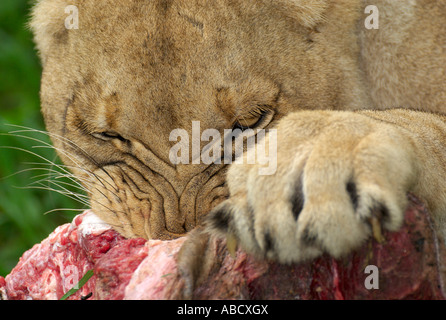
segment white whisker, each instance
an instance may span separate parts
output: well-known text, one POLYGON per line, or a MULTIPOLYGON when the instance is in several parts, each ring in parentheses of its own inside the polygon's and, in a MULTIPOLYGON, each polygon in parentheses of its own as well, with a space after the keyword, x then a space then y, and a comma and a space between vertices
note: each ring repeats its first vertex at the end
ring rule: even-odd
MULTIPOLYGON (((59 135, 40 130, 17 125, 6 124, 17 129, 7 133, 0 133, 0 135, 9 136, 25 139, 39 144, 29 147, 32 150, 14 146, 0 146, 0 148, 20 151, 31 155, 44 162, 29 162, 25 163, 36 167, 21 170, 2 179, 9 178, 16 175, 28 172, 39 173, 31 177, 32 180, 27 187, 15 187, 21 189, 37 189, 55 192, 71 199, 86 207, 91 207, 92 202, 114 213, 121 213, 126 215, 125 211, 113 209, 98 201, 90 198, 87 194, 91 194, 95 192, 102 195, 106 199, 112 195, 119 199, 119 191, 114 183, 113 178, 108 171, 101 167, 92 156, 74 142, 67 138, 59 135), (71 161, 73 165, 58 164, 48 159, 37 152, 37 149, 51 149, 64 156, 71 161), (41 134, 66 144, 71 148, 65 149, 58 148, 49 143, 41 139, 31 136, 25 134, 41 134), (81 155, 86 158, 111 179, 105 179, 97 174, 83 167, 81 159, 81 155), (75 170, 81 171, 85 175, 77 176, 71 172, 75 170)), ((81 211, 86 209, 52 209, 44 214, 57 211, 81 211)))

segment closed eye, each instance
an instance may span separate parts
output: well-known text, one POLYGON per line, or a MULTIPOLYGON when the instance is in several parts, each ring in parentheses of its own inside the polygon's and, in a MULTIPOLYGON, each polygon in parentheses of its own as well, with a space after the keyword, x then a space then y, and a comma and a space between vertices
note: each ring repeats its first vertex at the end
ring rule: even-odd
POLYGON ((273 111, 269 109, 265 108, 260 108, 253 111, 248 119, 243 118, 242 120, 238 120, 233 126, 233 130, 240 129, 238 130, 244 131, 250 129, 263 128, 268 125, 271 121, 274 115, 273 111))
POLYGON ((127 142, 128 140, 124 138, 120 135, 118 133, 112 132, 108 131, 110 132, 105 131, 107 132, 100 132, 92 133, 92 136, 98 139, 100 139, 104 141, 117 140, 119 140, 123 142, 127 142))

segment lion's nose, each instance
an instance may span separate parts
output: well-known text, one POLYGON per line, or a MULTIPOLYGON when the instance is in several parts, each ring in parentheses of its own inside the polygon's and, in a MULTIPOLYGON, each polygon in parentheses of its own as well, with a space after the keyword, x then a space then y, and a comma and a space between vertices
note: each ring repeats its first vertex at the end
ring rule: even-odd
POLYGON ((227 166, 221 165, 212 165, 214 166, 209 166, 195 175, 189 180, 179 198, 179 215, 184 222, 183 227, 187 233, 200 224, 204 216, 206 216, 209 211, 219 203, 228 197, 229 193, 227 188, 225 175, 226 175, 227 166))
POLYGON ((91 191, 91 201, 94 212, 126 237, 139 237, 165 240, 177 238, 184 235, 198 225, 211 209, 228 196, 228 192, 225 182, 226 166, 189 167, 189 175, 179 174, 169 177, 156 173, 145 167, 142 168, 122 163, 103 167, 94 174, 100 183, 95 183, 95 187, 91 191), (200 169, 190 174, 195 169, 200 169))

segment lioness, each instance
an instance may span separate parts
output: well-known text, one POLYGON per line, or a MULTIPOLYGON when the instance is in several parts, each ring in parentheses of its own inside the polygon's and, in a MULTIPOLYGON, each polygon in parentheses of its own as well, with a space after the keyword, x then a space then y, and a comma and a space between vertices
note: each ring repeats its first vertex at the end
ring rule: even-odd
MULTIPOLYGON (((402 224, 409 190, 424 199, 435 217, 437 227, 443 230, 446 212, 446 118, 442 113, 446 108, 446 2, 434 0, 211 0, 38 0, 33 10, 31 25, 42 63, 41 103, 46 125, 60 156, 88 190, 94 212, 126 237, 170 239, 184 235, 206 220, 206 230, 233 238, 249 253, 286 263, 311 259, 325 252, 335 257, 343 256, 359 246, 378 225, 396 231, 402 224), (272 145, 271 134, 275 132, 277 169, 273 174, 260 174, 259 169, 267 165, 261 162, 228 165, 223 161, 193 163, 196 152, 191 151, 186 157, 189 163, 173 163, 170 151, 182 141, 172 137, 172 130, 187 132, 197 144, 196 133, 192 133, 194 122, 199 122, 198 149, 203 150, 209 144, 199 133, 215 128, 223 137, 225 129, 256 133, 265 130, 263 142, 272 145), (66 19, 78 20, 77 27, 67 28, 66 19), (65 10, 70 5, 77 10, 65 10)), ((248 158, 252 148, 246 148, 243 158, 248 158)))

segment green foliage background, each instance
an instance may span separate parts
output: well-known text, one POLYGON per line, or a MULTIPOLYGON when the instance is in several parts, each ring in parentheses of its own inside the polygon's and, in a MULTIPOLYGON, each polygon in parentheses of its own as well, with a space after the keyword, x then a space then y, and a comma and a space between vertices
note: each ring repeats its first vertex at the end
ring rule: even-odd
MULTIPOLYGON (((7 135, 7 133, 18 129, 7 125, 11 124, 24 126, 35 129, 44 130, 44 126, 39 107, 39 94, 41 67, 32 40, 32 36, 26 25, 29 18, 29 12, 32 5, 29 0, 0 0, 0 276, 6 276, 17 263, 21 255, 28 249, 45 238, 58 225, 70 221, 76 213, 64 211, 58 211, 44 215, 48 211, 58 208, 82 208, 79 203, 55 192, 30 188, 23 188, 30 185, 42 171, 29 169, 40 166, 32 163, 45 161, 24 151, 17 150, 12 148, 19 148, 31 151, 51 161, 58 161, 54 150, 47 148, 35 147, 43 144, 23 137, 7 135)), ((26 136, 49 142, 47 135, 35 133, 27 133, 26 136)))

